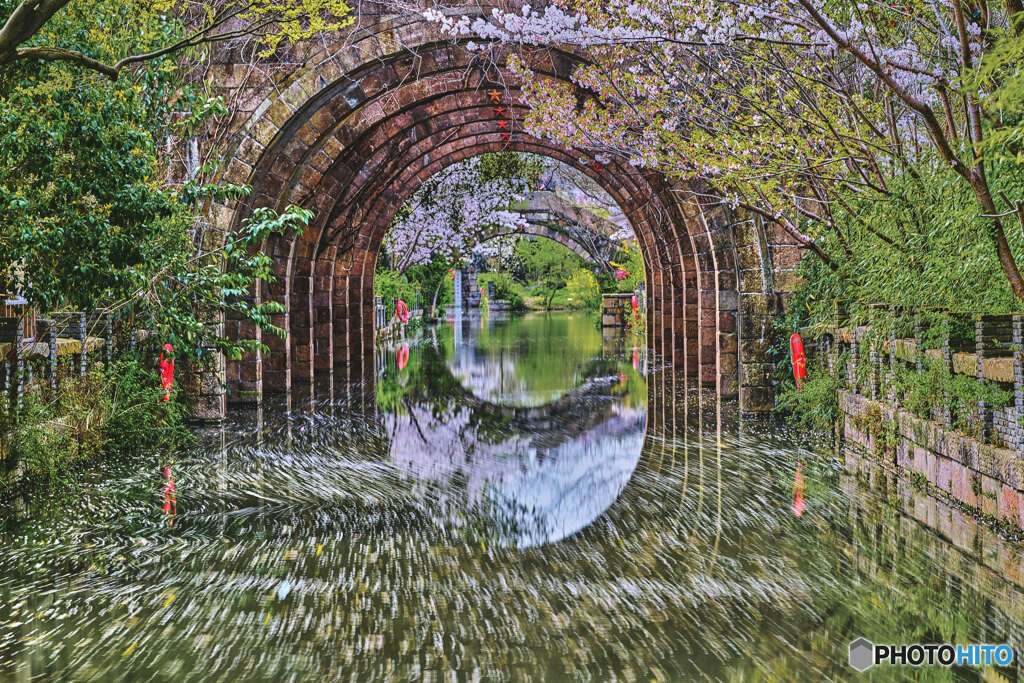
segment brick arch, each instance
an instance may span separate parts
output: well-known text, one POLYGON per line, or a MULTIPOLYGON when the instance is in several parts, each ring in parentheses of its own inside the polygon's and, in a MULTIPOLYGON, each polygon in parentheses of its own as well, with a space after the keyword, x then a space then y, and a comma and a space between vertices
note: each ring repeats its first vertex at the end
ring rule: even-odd
MULTIPOLYGON (((417 185, 444 166, 470 156, 507 147, 547 155, 570 163, 598 180, 623 208, 643 248, 648 285, 651 350, 685 368, 688 375, 716 385, 721 393, 735 393, 738 378, 736 325, 743 271, 765 270, 764 258, 734 240, 734 220, 715 202, 681 201, 661 176, 613 163, 598 174, 580 159, 583 155, 516 133, 505 143, 484 114, 481 73, 460 80, 473 56, 409 18, 388 18, 362 31, 371 37, 328 56, 314 54, 276 92, 264 98, 240 127, 225 167, 225 178, 253 185, 252 197, 236 205, 212 207, 211 220, 220 231, 232 230, 254 207, 300 203, 316 211, 315 222, 304 236, 272 240, 262 248, 273 257, 279 282, 253 297, 277 299, 290 311, 275 322, 289 330, 288 340, 265 339, 271 352, 230 366, 228 380, 235 392, 268 389, 283 389, 327 374, 329 382, 371 375, 363 369, 372 335, 372 275, 380 242, 394 212, 417 185), (369 40, 373 49, 358 47, 369 40)), ((536 55, 532 66, 549 77, 567 79, 579 56, 555 52, 536 55)), ((239 321, 229 321, 229 333, 259 336, 239 321)), ((519 92, 515 79, 505 72, 511 96, 519 92)), ((521 104, 505 101, 522 116, 521 104)))
MULTIPOLYGON (((376 198, 368 211, 369 217, 358 222, 359 230, 355 245, 350 249, 354 261, 348 271, 349 280, 337 287, 348 296, 347 306, 366 306, 366 302, 372 295, 372 280, 377 254, 394 212, 423 182, 447 166, 479 154, 509 148, 498 135, 471 134, 461 138, 461 143, 443 157, 432 159, 425 156, 403 161, 397 173, 386 184, 376 188, 376 198)), ((659 238, 659 227, 650 225, 650 217, 634 211, 627 204, 625 212, 640 240, 650 287, 651 309, 661 312, 671 303, 673 297, 683 284, 681 279, 674 279, 670 267, 672 259, 664 240, 659 238)), ((659 324, 668 318, 663 317, 649 321, 649 333, 655 352, 668 356, 676 347, 672 329, 659 324)), ((580 166, 578 162, 541 142, 524 140, 511 145, 512 150, 560 156, 567 162, 580 166)), ((348 329, 352 341, 349 348, 365 353, 356 340, 372 338, 370 329, 348 329)), ((623 194, 608 177, 591 175, 614 196, 623 194)))

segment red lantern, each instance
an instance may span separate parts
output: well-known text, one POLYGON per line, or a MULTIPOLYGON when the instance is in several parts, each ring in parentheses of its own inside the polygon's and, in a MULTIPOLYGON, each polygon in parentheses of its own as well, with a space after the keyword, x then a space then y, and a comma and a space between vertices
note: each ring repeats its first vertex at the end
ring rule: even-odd
POLYGON ((164 403, 170 400, 170 390, 173 384, 174 366, 172 346, 169 343, 164 345, 163 349, 168 355, 166 359, 163 352, 160 355, 159 365, 162 387, 164 391, 163 399, 164 403))
POLYGON ((794 377, 798 388, 802 387, 803 382, 806 378, 807 374, 806 358, 802 339, 799 334, 795 333, 790 338, 791 355, 794 377))
POLYGON ((631 298, 631 303, 632 309, 634 316, 638 311, 638 297, 634 294, 631 298))
POLYGON ((406 304, 403 300, 399 299, 396 304, 396 315, 402 323, 407 323, 409 320, 409 311, 406 304))

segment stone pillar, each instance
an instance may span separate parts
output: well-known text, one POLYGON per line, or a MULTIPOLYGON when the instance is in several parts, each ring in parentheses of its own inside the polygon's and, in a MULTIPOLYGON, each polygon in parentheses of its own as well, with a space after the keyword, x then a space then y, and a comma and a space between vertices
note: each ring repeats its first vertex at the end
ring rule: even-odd
MULTIPOLYGON (((227 403, 227 385, 226 362, 224 355, 213 348, 205 347, 198 361, 176 363, 176 379, 179 366, 182 371, 182 388, 190 407, 189 419, 195 422, 216 424, 225 418, 227 403)), ((225 323, 223 315, 211 312, 209 319, 219 321, 214 334, 223 336, 225 323)), ((262 402, 262 394, 256 400, 262 402)))
POLYGON ((631 306, 630 301, 633 294, 627 293, 611 293, 602 295, 601 315, 602 327, 616 327, 621 328, 626 327, 628 319, 628 312, 631 306))
POLYGON ((190 405, 189 420, 202 423, 219 423, 226 416, 225 364, 223 354, 209 351, 206 358, 203 362, 176 363, 176 367, 182 367, 182 387, 190 405))
POLYGON ((461 268, 454 269, 453 291, 454 295, 454 314, 456 318, 462 315, 464 309, 463 304, 463 272, 461 268))
POLYGON ((895 404, 899 404, 899 398, 896 394, 895 383, 896 370, 897 366, 896 345, 896 334, 895 323, 890 327, 889 334, 889 390, 886 395, 889 401, 895 404))
POLYGON ((860 357, 859 333, 855 324, 851 329, 851 360, 852 370, 848 374, 848 387, 855 393, 859 393, 857 377, 857 373, 860 357))
POLYGON ((487 283, 487 297, 489 302, 494 301, 496 297, 496 289, 495 284, 492 280, 487 283))
POLYGON ((23 392, 24 379, 23 374, 22 350, 23 336, 24 332, 21 317, 0 317, 0 343, 6 343, 11 345, 11 349, 7 354, 5 364, 6 370, 4 387, 7 393, 11 413, 16 414, 20 409, 23 392))
POLYGON ((880 365, 880 359, 877 347, 877 342, 872 342, 869 352, 870 374, 870 396, 873 401, 878 399, 880 365))
POLYGON ((40 341, 46 345, 47 349, 47 356, 45 372, 45 378, 47 385, 50 390, 55 392, 57 388, 57 336, 53 320, 46 320, 42 319, 37 322, 37 333, 40 341))
MULTIPOLYGON (((951 322, 948 316, 945 319, 945 326, 941 349, 944 372, 951 377, 953 373, 951 345, 950 338, 950 328, 951 322)), ((941 409, 941 421, 949 427, 952 423, 952 413, 949 405, 951 396, 944 390, 943 405, 941 409)))
MULTIPOLYGON (((984 380, 983 367, 983 360, 985 356, 985 325, 982 317, 978 316, 975 321, 976 378, 980 382, 984 380)), ((978 415, 981 426, 981 437, 983 442, 989 442, 991 437, 991 432, 992 416, 990 407, 986 401, 980 400, 977 404, 978 415)))
POLYGON ((915 314, 914 319, 914 334, 915 356, 915 367, 917 372, 921 373, 923 369, 922 329, 919 315, 915 314))
POLYGON ((1018 457, 1024 456, 1024 426, 1019 422, 1024 414, 1024 363, 1021 358, 1024 354, 1024 314, 1013 314, 1012 319, 1012 339, 1013 349, 1015 426, 1014 431, 1015 437, 1012 445, 1015 449, 1018 457))
POLYGON ((103 355, 104 359, 105 369, 109 372, 111 368, 113 360, 113 347, 114 343, 113 330, 111 315, 108 313, 103 316, 104 349, 103 355))
POLYGON ((480 293, 476 281, 476 270, 474 264, 471 262, 459 270, 462 272, 463 304, 468 309, 475 309, 480 307, 481 299, 480 293))
POLYGON ((830 376, 835 376, 835 372, 833 352, 833 346, 832 337, 826 334, 822 339, 822 352, 825 357, 827 366, 827 370, 830 376))
POLYGON ((87 371, 88 354, 87 343, 87 331, 86 316, 85 312, 74 312, 70 314, 67 326, 67 333, 69 337, 78 341, 81 347, 81 351, 79 355, 79 375, 85 378, 87 371))

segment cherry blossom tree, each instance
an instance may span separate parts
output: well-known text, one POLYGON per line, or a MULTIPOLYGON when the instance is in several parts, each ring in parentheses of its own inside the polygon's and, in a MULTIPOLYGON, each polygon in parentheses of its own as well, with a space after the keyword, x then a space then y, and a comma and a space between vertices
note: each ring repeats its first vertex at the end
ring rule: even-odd
MULTIPOLYGON (((817 0, 558 0, 540 9, 500 10, 474 17, 434 9, 424 15, 483 56, 507 60, 522 82, 525 103, 531 108, 524 125, 528 133, 588 152, 600 161, 615 157, 636 166, 660 170, 676 182, 677 192, 741 209, 777 223, 797 241, 832 267, 849 252, 840 220, 858 220, 848 205, 851 197, 893 200, 892 179, 938 168, 951 181, 970 189, 978 209, 978 239, 988 240, 1015 295, 1024 300, 1024 285, 1003 221, 1016 214, 1024 227, 1022 204, 993 185, 991 139, 1001 140, 1001 154, 1019 138, 1005 133, 1017 120, 1001 115, 995 94, 1014 67, 1003 44, 1024 34, 1022 0, 906 0, 898 4, 874 0, 852 3, 817 0), (531 72, 521 54, 548 48, 584 49, 590 60, 576 68, 569 84, 531 72), (995 54, 1005 58, 982 79, 975 75, 995 54), (826 253, 821 237, 838 246, 826 253)), ((891 249, 911 249, 897 227, 870 225, 864 227, 891 249)))
POLYGON ((533 178, 525 177, 529 172, 528 163, 512 153, 502 153, 508 156, 496 164, 507 166, 500 174, 486 168, 499 155, 481 155, 449 166, 428 180, 397 215, 385 241, 385 247, 392 260, 392 268, 403 272, 413 265, 425 264, 440 253, 449 264, 457 264, 468 258, 476 247, 487 241, 495 232, 516 232, 526 224, 519 214, 507 209, 511 203, 523 200, 532 187, 533 178))

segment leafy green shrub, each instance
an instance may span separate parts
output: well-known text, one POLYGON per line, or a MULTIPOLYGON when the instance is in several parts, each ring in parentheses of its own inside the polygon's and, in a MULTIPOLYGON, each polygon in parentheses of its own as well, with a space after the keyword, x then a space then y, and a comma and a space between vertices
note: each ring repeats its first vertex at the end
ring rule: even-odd
POLYGON ((1010 404, 1013 399, 1012 391, 1002 388, 996 383, 987 380, 981 381, 969 376, 950 374, 942 364, 931 359, 926 359, 920 374, 912 370, 899 369, 894 379, 896 392, 903 395, 903 407, 923 419, 932 419, 934 409, 949 405, 953 427, 975 437, 980 437, 980 424, 976 417, 977 403, 983 400, 993 408, 1000 408, 1010 404))
POLYGON ((595 309, 600 306, 601 294, 597 279, 592 272, 584 268, 580 268, 575 271, 569 279, 567 285, 568 293, 571 298, 570 304, 575 308, 584 308, 595 309))
POLYGON ((839 417, 838 392, 841 387, 840 381, 817 367, 811 367, 802 388, 798 389, 792 379, 784 384, 784 388, 778 396, 776 404, 776 411, 790 413, 796 422, 823 433, 831 433, 839 417))
POLYGON ((410 309, 417 307, 421 304, 419 292, 419 287, 404 274, 393 270, 378 270, 375 276, 374 282, 375 296, 382 297, 385 307, 389 308, 389 312, 392 316, 395 311, 390 309, 392 300, 396 298, 404 300, 410 309))
POLYGON ((606 291, 615 292, 629 292, 634 291, 640 283, 644 282, 645 276, 643 257, 639 247, 631 247, 627 245, 617 253, 613 265, 620 267, 628 272, 629 276, 622 280, 617 280, 613 277, 607 280, 606 291))
POLYGON ((24 479, 30 487, 50 489, 72 482, 74 476, 82 467, 99 458, 126 458, 154 452, 173 452, 190 443, 192 438, 184 424, 186 407, 177 400, 163 402, 157 373, 134 360, 116 361, 108 374, 96 367, 84 378, 69 379, 52 401, 44 402, 34 392, 26 396, 22 412, 4 436, 9 452, 8 465, 13 458, 20 462, 24 479))
POLYGON ((488 282, 493 282, 495 286, 495 297, 498 299, 508 301, 511 310, 521 310, 525 308, 525 303, 519 287, 514 281, 510 273, 504 272, 497 272, 493 273, 485 273, 477 275, 477 281, 480 287, 486 287, 488 282))

